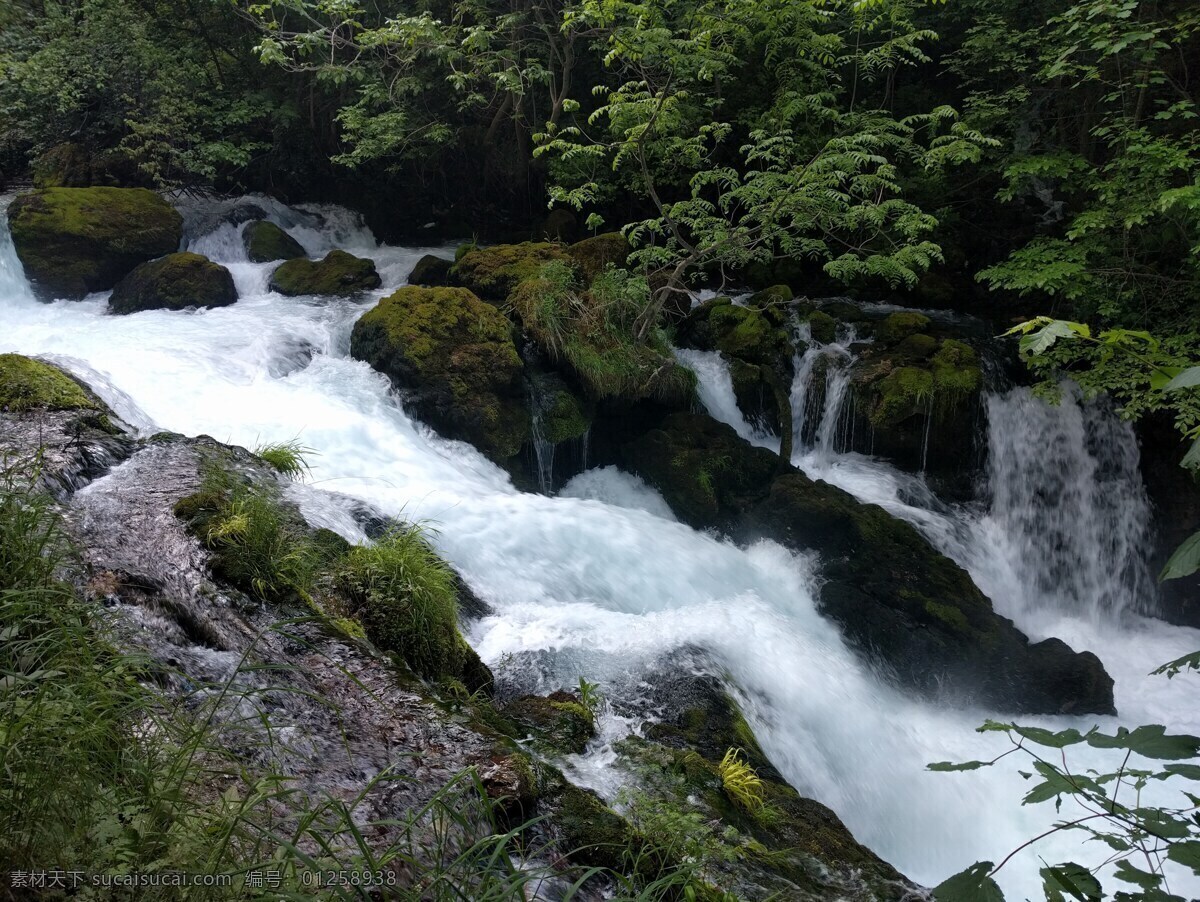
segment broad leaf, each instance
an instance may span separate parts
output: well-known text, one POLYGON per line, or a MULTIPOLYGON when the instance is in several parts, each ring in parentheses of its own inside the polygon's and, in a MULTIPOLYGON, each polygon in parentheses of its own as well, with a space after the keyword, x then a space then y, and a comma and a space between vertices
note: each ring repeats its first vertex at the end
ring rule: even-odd
POLYGON ((1168 391, 1175 391, 1200 386, 1200 366, 1193 366, 1181 372, 1173 378, 1164 386, 1163 390, 1168 391))
POLYGON ((1195 873, 1200 874, 1200 841, 1194 840, 1174 843, 1169 847, 1167 855, 1169 859, 1189 868, 1195 873))
POLYGON ((1184 541, 1167 562, 1159 576, 1160 580, 1175 579, 1191 575, 1200 569, 1200 532, 1197 532, 1184 541))
POLYGON ((990 766, 992 762, 979 761, 955 762, 947 762, 937 762, 926 765, 929 771, 947 772, 976 770, 983 767, 990 766))
POLYGON ((1195 757, 1200 751, 1200 738, 1188 735, 1166 735, 1163 725, 1145 725, 1130 731, 1121 727, 1113 737, 1097 732, 1089 733, 1087 739, 1089 745, 1098 748, 1128 749, 1144 757, 1161 760, 1184 759, 1195 757))
POLYGON ((1068 896, 1081 902, 1090 902, 1104 898, 1101 886, 1096 878, 1086 867, 1070 862, 1041 869, 1040 873, 1043 879, 1043 887, 1047 902, 1064 902, 1068 896))
POLYGON ((936 902, 1003 902, 1004 898, 1002 891, 990 875, 993 866, 993 862, 978 862, 944 881, 933 889, 933 896, 936 902))

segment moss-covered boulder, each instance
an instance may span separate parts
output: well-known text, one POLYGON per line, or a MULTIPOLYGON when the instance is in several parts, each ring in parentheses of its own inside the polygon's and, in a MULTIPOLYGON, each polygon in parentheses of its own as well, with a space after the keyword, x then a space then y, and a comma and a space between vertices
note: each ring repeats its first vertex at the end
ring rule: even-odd
POLYGON ((786 330, 773 323, 763 310, 751 306, 734 304, 727 298, 716 298, 697 307, 681 322, 678 331, 680 342, 686 346, 706 350, 715 350, 750 363, 770 365, 786 369, 792 355, 792 346, 786 330))
POLYGON ((428 254, 420 258, 414 266, 408 277, 408 284, 426 287, 436 287, 449 284, 449 274, 453 262, 437 256, 428 254))
POLYGON ((631 249, 624 236, 618 232, 599 234, 570 245, 567 249, 567 254, 575 263, 585 281, 590 283, 610 265, 624 267, 631 249))
POLYGON ((410 285, 395 292, 358 320, 352 332, 351 355, 384 373, 406 394, 406 407, 449 437, 469 441, 498 463, 515 456, 530 434, 530 419, 522 373, 523 365, 512 339, 510 322, 499 310, 463 288, 423 288, 410 285))
POLYGON ((32 165, 32 181, 35 188, 80 188, 93 186, 92 157, 83 146, 76 143, 68 142, 53 146, 38 157, 32 165))
POLYGON ((0 410, 15 413, 33 409, 58 410, 97 410, 99 406, 93 396, 78 383, 56 367, 42 361, 15 354, 0 354, 0 410))
POLYGON ((659 490, 678 517, 698 528, 717 528, 747 541, 766 537, 796 551, 817 551, 821 560, 820 609, 839 623, 852 644, 884 660, 902 682, 934 693, 956 692, 998 708, 1033 713, 1112 713, 1112 681, 1093 654, 1072 652, 1064 645, 1031 644, 1008 620, 998 615, 964 569, 937 551, 913 526, 824 482, 813 481, 769 451, 746 443, 728 426, 698 414, 674 414, 623 449, 624 464, 659 490))
POLYGON ((179 252, 140 265, 120 281, 114 289, 109 301, 109 311, 118 314, 128 314, 151 309, 181 310, 194 307, 209 308, 227 306, 236 302, 238 297, 232 276, 227 269, 198 254, 179 252))
POLYGON ((177 251, 181 238, 182 216, 156 194, 146 189, 94 187, 41 189, 18 196, 9 207, 8 213, 14 247, 35 290, 43 299, 79 299, 89 293, 108 290, 140 263, 177 251))
POLYGON ((875 325, 874 331, 876 340, 887 343, 896 343, 913 334, 927 329, 931 323, 929 317, 916 311, 897 311, 875 325))
POLYGON ((531 374, 534 390, 535 408, 534 412, 535 428, 542 439, 555 445, 581 438, 590 428, 594 412, 594 405, 578 395, 561 376, 552 372, 536 372, 531 374))
POLYGON ((276 224, 264 219, 250 221, 245 227, 242 237, 244 246, 250 261, 256 263, 263 263, 288 260, 305 257, 305 250, 294 238, 276 224))
POLYGON ((837 321, 829 314, 822 310, 816 310, 809 314, 806 321, 809 323, 811 338, 821 344, 830 344, 836 340, 837 328, 837 321))
POLYGON ((577 754, 582 753, 588 741, 595 736, 595 721, 592 713, 577 696, 565 691, 557 691, 547 696, 525 695, 503 706, 500 713, 515 724, 519 730, 553 752, 577 754))
POLYGON ((272 274, 269 285, 271 290, 289 296, 315 295, 320 296, 350 296, 380 287, 381 281, 373 261, 355 256, 341 250, 332 250, 320 261, 313 261, 305 258, 291 259, 284 262, 272 274))
POLYGON ((496 245, 484 248, 472 247, 461 255, 451 270, 451 277, 458 284, 470 290, 483 299, 497 303, 505 301, 513 289, 521 282, 536 275, 544 264, 555 261, 571 264, 571 259, 559 244, 526 242, 519 244, 496 245))

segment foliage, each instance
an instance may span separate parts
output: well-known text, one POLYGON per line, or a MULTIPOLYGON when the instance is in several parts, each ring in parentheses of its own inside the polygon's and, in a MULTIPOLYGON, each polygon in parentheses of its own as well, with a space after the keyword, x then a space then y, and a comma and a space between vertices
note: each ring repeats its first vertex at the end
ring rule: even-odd
POLYGON ((292 480, 302 481, 311 470, 307 459, 317 452, 299 443, 299 440, 294 439, 289 441, 261 444, 254 450, 254 454, 279 473, 292 480))
POLYGON ((732 748, 727 750, 718 766, 718 771, 724 790, 736 803, 751 812, 760 811, 765 805, 762 782, 753 768, 745 761, 741 750, 732 748))

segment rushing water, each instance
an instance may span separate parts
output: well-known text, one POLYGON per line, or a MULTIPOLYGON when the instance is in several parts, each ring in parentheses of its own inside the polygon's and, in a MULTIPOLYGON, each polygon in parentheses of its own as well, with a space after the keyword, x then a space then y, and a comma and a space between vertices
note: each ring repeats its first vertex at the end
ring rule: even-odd
MULTIPOLYGON (((108 316, 103 294, 79 302, 37 303, 29 292, 4 230, 0 228, 0 350, 47 355, 85 375, 126 419, 146 430, 167 429, 248 445, 296 438, 314 450, 312 482, 339 494, 297 493, 307 516, 354 536, 349 499, 437 524, 436 544, 494 610, 468 636, 484 658, 508 679, 552 689, 586 676, 602 682, 617 702, 641 671, 681 646, 702 646, 730 680, 768 754, 799 791, 828 803, 863 841, 918 882, 933 883, 979 859, 997 860, 1046 826, 1054 811, 1019 806, 1024 784, 1013 765, 958 775, 925 772, 930 761, 992 757, 1000 743, 973 730, 990 712, 947 708, 914 699, 875 678, 814 607, 814 562, 767 542, 741 549, 676 522, 659 496, 634 477, 611 468, 583 473, 555 497, 517 492, 500 470, 467 445, 442 439, 407 416, 384 377, 348 357, 349 330, 360 313, 402 282, 420 255, 449 249, 381 247, 343 211, 328 207, 298 211, 255 200, 315 256, 337 245, 376 259, 385 288, 359 301, 282 297, 266 291, 271 266, 247 263, 234 225, 218 224, 213 210, 198 204, 185 211, 191 229, 210 229, 189 244, 230 267, 242 297, 235 306, 207 311, 108 316)), ((1178 729, 1200 732, 1193 678, 1148 678, 1152 666, 1200 647, 1200 634, 1137 616, 1146 589, 1136 564, 1145 539, 1145 504, 1136 481, 1136 454, 1129 431, 1072 400, 1052 411, 1020 392, 990 398, 993 501, 956 509, 939 504, 919 480, 866 457, 834 453, 839 397, 831 366, 814 444, 796 443, 798 465, 909 520, 970 571, 1003 613, 1036 638, 1051 634, 1099 654, 1114 677, 1121 723, 1165 722, 1178 729), (1107 577, 1118 562, 1122 579, 1107 577)), ((743 422, 723 362, 714 355, 680 352, 699 373, 705 406, 753 442, 773 443, 743 422)), ((1013 895, 1038 895, 1037 859, 1088 858, 1069 835, 1020 854, 1001 873, 1001 883, 1013 895)), ((634 719, 612 715, 590 752, 573 762, 576 775, 610 794, 618 784, 604 740, 638 727, 634 719)), ((1114 718, 1027 718, 1048 725, 1114 726, 1114 718)), ((846 363, 849 350, 824 350, 846 363)))

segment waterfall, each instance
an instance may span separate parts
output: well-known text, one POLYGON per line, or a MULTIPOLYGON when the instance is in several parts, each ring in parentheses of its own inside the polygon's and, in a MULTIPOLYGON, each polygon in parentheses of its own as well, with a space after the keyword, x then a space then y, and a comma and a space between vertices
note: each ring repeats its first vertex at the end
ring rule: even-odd
MULTIPOLYGON (((266 288, 272 265, 241 263, 247 288, 235 305, 185 314, 153 311, 109 317, 99 302, 32 303, 0 231, 0 352, 60 354, 82 361, 103 377, 100 392, 120 413, 134 403, 156 427, 252 446, 297 438, 319 453, 312 458, 312 482, 382 512, 431 523, 436 545, 494 612, 471 626, 468 641, 516 689, 575 685, 581 675, 601 683, 612 708, 625 716, 654 715, 636 704, 641 676, 685 646, 702 648, 742 702, 744 713, 774 765, 803 793, 832 807, 862 841, 909 876, 930 886, 977 860, 1000 860, 1056 817, 1052 807, 1020 805, 1026 785, 1013 766, 939 775, 925 770, 926 763, 954 759, 988 759, 1001 752, 995 738, 974 729, 994 711, 947 709, 896 691, 844 644, 839 630, 817 612, 818 570, 811 556, 793 555, 769 541, 742 548, 674 521, 660 497, 628 474, 600 468, 574 478, 558 496, 518 492, 505 472, 464 443, 444 440, 408 415, 386 378, 347 356, 352 323, 383 294, 401 286, 420 255, 448 250, 378 245, 343 225, 354 220, 323 211, 354 252, 372 257, 385 283, 378 293, 360 300, 301 303, 266 288)), ((1130 599, 1102 605, 1098 618, 1080 614, 1084 590, 1038 587, 1066 566, 1046 561, 1044 576, 1024 572, 1038 544, 1054 541, 1049 511, 1034 486, 1056 490, 1056 506, 1088 478, 1107 489, 1079 499, 1071 517, 1105 518, 1073 560, 1108 561, 1135 551, 1139 536, 1113 537, 1111 525, 1132 491, 1127 427, 1082 404, 1070 449, 1033 428, 1001 429, 1001 411, 992 419, 993 440, 1014 443, 995 472, 989 508, 942 506, 918 477, 859 454, 837 454, 836 425, 827 452, 797 445, 797 465, 917 525, 971 573, 1005 615, 1039 635, 1057 635, 1100 656, 1114 678, 1121 719, 1046 717, 1031 720, 1055 728, 1170 723, 1174 731, 1200 733, 1200 714, 1186 676, 1170 681, 1146 676, 1154 665, 1200 648, 1200 632, 1140 617, 1130 599), (1078 479, 1059 488, 1049 473, 1064 466, 1078 479), (1044 454, 1048 473, 1020 478, 1044 454), (1063 604, 1044 620, 1042 604, 1063 604)), ((1040 895, 1039 861, 1093 860, 1074 834, 1058 834, 1013 859, 998 876, 1012 898, 1040 895)), ((700 376, 700 398, 741 433, 768 447, 738 412, 730 377, 719 355, 679 352, 700 376)), ((850 339, 841 337, 814 357, 805 377, 799 365, 792 408, 803 410, 830 383, 816 356, 847 363, 850 339)), ((1104 765, 1098 749, 1081 748, 1071 762, 1081 768, 1104 765)), ((337 237, 308 223, 313 254, 337 237)), ((844 416, 844 406, 823 400, 820 426, 844 416)), ((622 778, 606 769, 595 785, 610 796, 622 778)), ((578 772, 607 767, 601 753, 581 760, 578 772)), ((1072 408, 1048 408, 1042 415, 1052 421, 1072 408)), ((344 511, 330 511, 330 525, 346 522, 344 511)), ((1196 895, 1185 880, 1171 890, 1196 895)), ((1143 801, 1169 788, 1146 788, 1143 801)), ((1041 403, 1001 397, 1009 405, 1041 403)))
POLYGON ((9 301, 32 302, 34 298, 28 282, 24 275, 23 267, 16 253, 8 226, 6 204, 0 206, 0 298, 9 301))
POLYGON ((544 493, 549 494, 553 489, 553 485, 555 450, 555 444, 544 438, 542 431, 542 413, 536 407, 532 419, 531 441, 539 489, 544 493))
POLYGON ((850 347, 858 340, 854 325, 841 325, 834 341, 823 345, 812 337, 810 324, 804 321, 795 330, 798 352, 793 359, 794 375, 790 394, 793 428, 793 446, 796 451, 814 450, 823 457, 831 457, 844 442, 843 427, 845 423, 846 403, 854 355, 850 347), (817 397, 813 391, 814 379, 823 373, 823 393, 817 397), (820 415, 810 428, 810 416, 813 412, 820 415))

